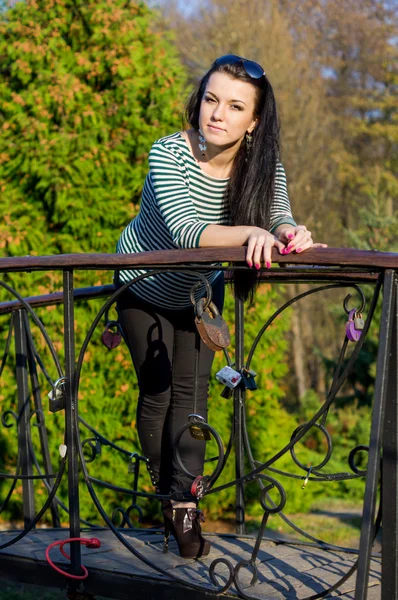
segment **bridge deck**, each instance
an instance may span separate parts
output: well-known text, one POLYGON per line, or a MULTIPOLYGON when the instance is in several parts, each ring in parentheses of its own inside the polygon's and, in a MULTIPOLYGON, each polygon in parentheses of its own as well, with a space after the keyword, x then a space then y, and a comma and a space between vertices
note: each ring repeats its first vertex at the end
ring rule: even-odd
MULTIPOLYGON (((215 597, 217 593, 209 575, 209 566, 216 558, 227 558, 234 566, 241 560, 249 559, 254 545, 254 539, 248 536, 215 534, 208 536, 213 546, 210 555, 204 559, 194 560, 183 559, 178 555, 175 541, 171 538, 168 554, 163 553, 161 532, 152 530, 120 530, 128 542, 147 559, 169 573, 169 578, 144 563, 129 552, 108 528, 82 532, 82 537, 98 537, 101 541, 101 548, 93 550, 82 547, 82 563, 88 568, 89 576, 84 582, 84 592, 125 600, 132 597, 144 598, 186 599, 189 593, 190 600, 215 597), (202 590, 189 589, 170 577, 200 585, 202 590)), ((345 575, 355 562, 357 557, 355 553, 323 549, 310 545, 295 544, 264 539, 261 544, 257 558, 258 582, 250 586, 252 576, 248 569, 242 567, 239 578, 246 595, 266 600, 303 600, 319 593, 332 585, 345 575)), ((70 535, 66 529, 39 529, 33 531, 17 543, 0 551, 0 575, 24 582, 61 587, 65 586, 67 579, 51 568, 45 560, 45 548, 54 541, 65 539, 70 535)), ((380 574, 380 555, 374 555, 371 564, 368 600, 381 600, 380 574)), ((325 597, 345 600, 354 599, 355 573, 337 590, 325 597)), ((62 556, 56 546, 51 553, 52 559, 62 568, 67 570, 68 561, 62 556)), ((0 545, 16 537, 17 532, 4 532, 0 533, 0 545)), ((217 572, 224 583, 227 577, 227 566, 219 565, 217 572)), ((236 597, 237 592, 234 584, 222 597, 227 598, 236 597)))

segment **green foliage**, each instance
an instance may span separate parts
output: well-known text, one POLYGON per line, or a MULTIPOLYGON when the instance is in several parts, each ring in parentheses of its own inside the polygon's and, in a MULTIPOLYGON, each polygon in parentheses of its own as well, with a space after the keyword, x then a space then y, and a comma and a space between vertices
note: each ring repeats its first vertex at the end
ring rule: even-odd
MULTIPOLYGON (((287 363, 286 358, 287 349, 286 333, 290 326, 290 317, 287 313, 276 319, 263 336, 255 352, 251 366, 257 373, 258 391, 247 392, 246 413, 250 444, 255 461, 265 462, 285 446, 298 425, 307 422, 320 407, 320 399, 311 392, 303 400, 301 412, 291 415, 281 403, 286 392, 287 363)), ((105 437, 130 453, 141 451, 136 429, 135 414, 138 391, 135 375, 125 343, 110 353, 98 342, 102 326, 95 331, 84 358, 79 391, 79 414, 105 437)), ((306 472, 296 466, 288 452, 271 466, 284 472, 298 475, 299 479, 276 475, 286 490, 287 498, 286 513, 308 512, 314 501, 329 495, 344 498, 348 492, 360 500, 362 484, 354 482, 309 484, 305 490, 300 489, 306 472)), ((326 472, 347 472, 347 457, 350 450, 359 443, 367 443, 366 427, 369 422, 369 414, 355 408, 329 414, 328 428, 338 442, 326 472)), ((233 402, 219 396, 223 386, 213 376, 226 363, 222 353, 216 353, 210 385, 210 401, 209 422, 219 433, 226 448, 232 426, 233 402)), ((102 445, 101 454, 87 467, 91 476, 128 489, 132 489, 133 475, 128 472, 128 457, 102 445)), ((266 283, 258 291, 254 307, 246 309, 245 340, 245 356, 261 326, 268 319, 280 302, 280 292, 266 283)), ((305 466, 319 464, 325 453, 324 439, 314 429, 297 445, 296 454, 305 466)), ((235 488, 231 486, 222 492, 205 497, 203 504, 212 518, 224 518, 234 514, 235 488)), ((63 413, 50 414, 45 408, 45 416, 54 470, 59 462, 58 446, 62 443, 63 413)), ((51 333, 62 363, 62 310, 49 307, 38 310, 38 314, 51 333)), ((82 345, 83 339, 102 302, 99 300, 77 306, 76 332, 78 350, 82 345)), ((93 485, 109 516, 118 505, 127 508, 130 500, 122 494, 93 485)), ((258 484, 251 484, 245 487, 248 516, 261 517, 258 484)), ((8 449, 4 459, 10 469, 16 461, 16 432, 14 427, 2 432, 4 446, 8 449)), ((84 518, 96 523, 102 522, 83 483, 81 487, 81 513, 84 518)), ((15 365, 10 362, 6 368, 5 381, 11 387, 4 387, 2 406, 17 409, 12 399, 15 365)), ((234 451, 232 452, 226 467, 217 484, 227 483, 235 478, 234 451)), ((159 503, 138 499, 146 517, 159 517, 159 503)), ((234 304, 232 295, 228 288, 224 315, 232 331, 234 319, 234 304)), ((46 365, 51 364, 49 354, 41 337, 33 327, 36 346, 46 365)), ((14 494, 8 516, 15 520, 22 509, 20 493, 14 494)), ((153 492, 145 467, 141 464, 140 491, 153 492)), ((61 485, 60 497, 67 503, 67 482, 65 477, 61 485)), ((207 451, 207 459, 217 455, 215 443, 210 442, 207 451)), ((37 484, 37 507, 45 497, 42 487, 37 484)), ((33 428, 33 441, 35 448, 39 449, 38 429, 33 428)), ((93 435, 82 426, 80 426, 82 440, 93 435)), ((43 397, 49 386, 41 375, 43 397)), ((61 522, 67 524, 67 515, 61 511, 61 522)), ((210 473, 215 463, 209 462, 205 472, 210 473)), ((280 501, 275 490, 272 495, 275 502, 280 501)), ((234 356, 234 338, 229 352, 234 356)), ((134 522, 137 514, 133 511, 131 516, 134 522)), ((56 374, 52 368, 51 375, 55 380, 56 374)), ((247 461, 246 472, 252 469, 247 461)), ((86 456, 91 453, 86 445, 86 456)), ((265 471, 271 478, 274 473, 265 471)), ((3 484, 1 494, 7 488, 3 484)))
POLYGON ((153 29, 154 16, 144 5, 120 0, 29 0, 18 4, 4 15, 0 25, 0 52, 2 57, 0 84, 2 107, 0 115, 0 211, 4 218, 0 226, 0 246, 6 254, 89 252, 108 252, 114 249, 118 234, 136 211, 139 195, 146 172, 146 156, 153 141, 169 132, 178 124, 185 81, 183 71, 167 36, 153 29))
MULTIPOLYGON (((76 252, 113 252, 120 232, 137 212, 140 193, 147 170, 147 155, 153 141, 179 127, 182 104, 186 91, 184 72, 168 34, 157 31, 155 14, 143 4, 118 0, 29 0, 18 3, 0 16, 0 92, 2 99, 0 122, 0 246, 3 255, 39 255, 76 252)), ((130 451, 139 450, 134 418, 137 389, 130 358, 125 345, 109 355, 100 342, 97 331, 85 357, 80 390, 80 414, 106 436, 130 451)), ((43 294, 62 288, 62 273, 53 272, 3 276, 23 295, 43 294)), ((63 359, 63 310, 49 307, 37 312, 49 330, 62 365, 63 359)), ((101 458, 101 477, 113 482, 115 472, 126 474, 119 482, 131 489, 131 476, 127 477, 127 461, 104 447, 101 458)), ((79 348, 102 301, 75 306, 76 344, 79 348)), ((10 359, 4 372, 0 397, 2 410, 16 409, 15 364, 10 359)), ((54 469, 59 461, 58 446, 62 441, 63 415, 45 412, 54 469)), ((16 457, 16 427, 2 430, 1 446, 7 448, 1 458, 11 469, 16 457)), ((111 274, 76 273, 75 286, 111 283, 111 274)), ((37 347, 54 381, 57 374, 41 336, 33 327, 37 347)), ((11 502, 10 518, 15 518, 20 509, 19 484, 11 502)), ((2 318, 0 328, 1 347, 7 336, 7 318, 2 318)), ((83 504, 83 514, 89 518, 98 519, 94 509, 83 504)), ((40 381, 44 398, 49 386, 42 375, 40 381)), ((33 428, 33 443, 38 447, 37 429, 33 428)), ((110 491, 104 499, 118 503, 110 491)), ((11 299, 2 289, 0 299, 11 299)), ((64 483, 60 496, 66 500, 64 483)), ((1 492, 8 488, 2 479, 1 492)))
MULTIPOLYGON (((354 246, 368 250, 375 249, 386 252, 398 252, 396 233, 398 222, 398 216, 390 214, 390 207, 384 194, 379 188, 375 180, 373 189, 369 191, 369 205, 358 210, 358 220, 355 228, 346 232, 349 242, 354 246)), ((376 375, 376 366, 381 316, 381 297, 379 299, 367 337, 352 371, 348 376, 346 384, 337 399, 337 406, 341 407, 348 405, 360 407, 364 404, 371 406, 374 396, 374 387, 376 375)), ((365 295, 366 301, 365 318, 370 307, 375 287, 363 285, 361 288, 365 295)), ((330 379, 336 367, 336 360, 322 356, 327 377, 330 379)), ((348 359, 344 359, 343 367, 347 364, 348 359)))
MULTIPOLYGON (((312 391, 307 392, 300 405, 300 410, 295 414, 289 414, 283 402, 287 389, 288 364, 287 359, 288 350, 286 334, 290 327, 290 314, 284 313, 267 329, 254 354, 252 367, 257 373, 258 390, 246 393, 246 415, 250 445, 254 459, 260 463, 265 462, 286 446, 297 426, 308 422, 319 409, 322 403, 318 395, 312 391)), ((349 493, 351 498, 360 501, 363 496, 363 480, 311 483, 303 491, 302 486, 306 472, 294 463, 292 455, 288 452, 270 466, 287 474, 296 475, 299 479, 265 470, 264 474, 276 478, 283 486, 287 495, 286 514, 307 512, 318 499, 331 497, 346 498, 349 493)), ((351 473, 348 464, 348 453, 358 444, 367 444, 369 437, 370 409, 353 404, 345 408, 334 407, 328 414, 327 428, 333 439, 333 454, 331 460, 324 469, 324 473, 351 473)), ((251 345, 261 327, 281 302, 281 290, 266 284, 257 292, 255 306, 246 310, 245 335, 245 356, 247 356, 251 345)), ((226 445, 232 424, 232 401, 218 397, 222 387, 213 378, 210 389, 210 421, 221 435, 226 445)), ((317 428, 313 428, 295 447, 296 456, 305 467, 317 465, 323 460, 327 449, 324 437, 317 428)), ((205 497, 203 504, 209 508, 213 519, 234 515, 235 488, 229 488, 219 493, 205 497)), ((263 513, 259 500, 259 488, 257 483, 245 486, 247 515, 259 518, 263 513)), ((235 476, 233 453, 217 485, 233 480, 235 476)), ((227 294, 225 316, 230 323, 233 319, 232 298, 227 294)), ((216 355, 215 370, 225 365, 222 355, 216 355)), ((364 468, 367 458, 361 454, 358 458, 360 468, 364 468)), ((280 497, 275 490, 270 493, 274 502, 278 504, 280 497)), ((209 457, 215 455, 214 445, 208 453, 209 457)), ((246 472, 252 469, 247 462, 246 472)))
MULTIPOLYGON (((0 113, 0 243, 4 255, 44 254, 78 252, 113 252, 119 233, 138 210, 139 195, 147 169, 146 156, 153 141, 179 127, 182 100, 185 95, 185 75, 169 38, 156 28, 154 14, 143 5, 121 0, 29 0, 18 3, 0 17, 0 93, 3 101, 0 113)), ((79 391, 79 413, 104 436, 128 452, 140 452, 135 420, 138 389, 128 350, 124 344, 110 353, 100 343, 101 325, 94 333, 84 358, 79 391)), ((299 417, 289 414, 282 402, 288 389, 287 332, 291 325, 288 313, 275 320, 260 342, 251 365, 258 373, 259 390, 247 394, 247 425, 254 458, 263 463, 287 444, 297 424, 307 421, 320 404, 317 396, 307 400, 299 417)), ((104 445, 100 454, 88 467, 90 475, 131 490, 134 477, 128 473, 128 458, 104 445)), ((346 495, 349 484, 325 484, 301 489, 302 480, 283 477, 290 512, 308 510, 314 499, 333 493, 346 495)), ((336 451, 335 468, 346 470, 346 451, 365 437, 366 408, 354 408, 329 418, 338 435, 347 435, 342 423, 353 428, 345 448, 336 451)), ((280 303, 280 294, 266 284, 257 292, 255 307, 246 309, 246 355, 260 327, 280 303)), ((21 294, 35 295, 57 290, 62 286, 62 274, 56 272, 5 276, 21 294)), ((220 398, 221 385, 212 377, 210 384, 210 421, 227 445, 232 423, 232 401, 220 398)), ((62 365, 63 361, 63 317, 61 308, 47 307, 36 311, 48 329, 62 365)), ((75 314, 76 344, 78 352, 103 300, 78 303, 75 314)), ((58 448, 62 441, 64 413, 52 414, 44 410, 54 471, 60 462, 58 448)), ((209 494, 204 501, 214 519, 233 513, 235 491, 232 486, 218 494, 209 494)), ((16 426, 0 431, 0 469, 13 470, 16 460, 16 426)), ((15 362, 10 358, 4 371, 0 398, 1 410, 16 409, 15 362)), ((317 464, 324 453, 323 440, 317 436, 307 437, 297 450, 304 465, 317 464)), ((129 504, 121 494, 95 487, 109 515, 115 507, 129 504)), ((110 283, 110 274, 76 273, 76 286, 110 283)), ((54 380, 58 377, 43 339, 33 326, 36 347, 54 380)), ((83 517, 99 523, 98 514, 82 484, 81 512, 83 517)), ((261 514, 257 485, 247 486, 247 511, 254 516, 261 514)), ((21 487, 18 483, 6 517, 16 519, 21 510, 21 487)), ((303 476, 287 453, 273 467, 303 476)), ((233 451, 218 484, 235 479, 233 451)), ((225 315, 230 325, 234 322, 232 295, 227 293, 225 315)), ((139 500, 147 515, 154 516, 159 509, 156 503, 139 500)), ((0 319, 0 344, 3 348, 7 333, 7 318, 0 319)), ((139 489, 153 491, 144 467, 139 489)), ((46 495, 40 483, 36 485, 38 507, 46 495)), ((215 358, 214 373, 225 364, 221 353, 215 358)), ((60 497, 67 503, 66 476, 60 488, 60 497)), ((44 400, 49 386, 42 374, 40 382, 44 400)), ((38 430, 32 427, 33 445, 39 450, 38 430)), ((0 495, 3 499, 8 483, 0 480, 0 495)), ((216 456, 214 443, 208 445, 208 458, 216 456)), ((82 426, 82 438, 92 437, 82 426)), ((2 289, 0 299, 9 298, 2 289)), ((205 467, 210 472, 213 462, 205 467)))
MULTIPOLYGON (((341 408, 334 403, 328 412, 325 427, 332 439, 333 453, 330 461, 323 471, 327 473, 348 473, 353 474, 348 462, 350 452, 358 445, 368 445, 370 432, 371 410, 370 406, 359 406, 358 402, 354 402, 341 408)), ((349 481, 319 483, 319 489, 313 500, 325 493, 321 488, 328 486, 329 497, 356 500, 360 501, 363 497, 364 487, 364 480, 362 478, 349 481)), ((308 461, 308 465, 314 465, 316 459, 325 455, 327 447, 324 434, 315 428, 300 441, 297 447, 297 455, 301 451, 308 461)), ((315 392, 309 390, 303 399, 299 417, 302 422, 308 422, 323 403, 315 392)), ((355 458, 355 464, 360 469, 366 469, 367 457, 366 452, 360 452, 355 458)))
MULTIPOLYGON (((258 390, 246 393, 246 413, 249 438, 255 460, 264 461, 281 448, 280 432, 289 437, 289 432, 295 428, 295 422, 286 412, 279 402, 284 393, 283 379, 287 372, 286 354, 287 344, 284 334, 289 327, 289 317, 285 316, 276 319, 262 338, 255 352, 251 366, 257 373, 256 381, 258 385, 258 390)), ((280 298, 280 293, 267 284, 263 284, 257 292, 254 306, 245 308, 245 356, 247 357, 252 343, 261 327, 272 314, 280 298)), ((209 422, 215 426, 226 447, 233 424, 233 400, 221 398, 222 385, 213 377, 210 383, 210 407, 209 422)), ((207 495, 203 504, 209 508, 213 517, 221 518, 234 511, 235 495, 235 488, 231 487, 219 493, 207 495)), ((235 480, 235 455, 233 451, 222 475, 216 485, 235 480)), ((232 294, 227 290, 224 317, 230 325, 234 322, 234 303, 232 294)), ((258 489, 253 493, 252 488, 247 488, 249 514, 258 504, 258 489)), ((216 353, 213 370, 214 374, 225 365, 225 359, 221 353, 216 353)), ((229 352, 234 356, 235 341, 233 338, 229 352)), ((209 447, 207 456, 214 456, 214 447, 209 447)), ((250 465, 246 465, 246 469, 251 470, 250 465)))

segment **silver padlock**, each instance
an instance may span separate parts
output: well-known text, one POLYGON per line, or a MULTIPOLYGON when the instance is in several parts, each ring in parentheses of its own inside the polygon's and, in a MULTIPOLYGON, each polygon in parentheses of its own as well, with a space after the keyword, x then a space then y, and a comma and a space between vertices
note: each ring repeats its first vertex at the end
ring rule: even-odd
POLYGON ((65 381, 66 381, 65 377, 61 377, 55 382, 52 390, 47 394, 49 399, 49 408, 50 412, 56 412, 65 409, 65 381))
POLYGON ((233 389, 239 384, 243 376, 237 371, 228 366, 226 366, 216 373, 216 379, 222 383, 228 388, 233 389))
POLYGON ((354 319, 354 328, 359 331, 362 331, 364 328, 365 323, 363 318, 362 317, 362 313, 359 313, 359 312, 355 314, 354 319))

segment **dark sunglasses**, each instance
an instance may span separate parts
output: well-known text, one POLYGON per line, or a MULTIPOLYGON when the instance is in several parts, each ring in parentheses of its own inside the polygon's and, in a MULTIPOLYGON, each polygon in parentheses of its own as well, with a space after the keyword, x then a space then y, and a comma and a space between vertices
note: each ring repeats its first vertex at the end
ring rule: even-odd
POLYGON ((240 57, 236 55, 228 54, 218 58, 214 61, 214 65, 219 66, 227 64, 234 64, 240 62, 244 68, 247 74, 254 79, 258 79, 265 75, 265 72, 261 66, 257 63, 253 61, 240 57))

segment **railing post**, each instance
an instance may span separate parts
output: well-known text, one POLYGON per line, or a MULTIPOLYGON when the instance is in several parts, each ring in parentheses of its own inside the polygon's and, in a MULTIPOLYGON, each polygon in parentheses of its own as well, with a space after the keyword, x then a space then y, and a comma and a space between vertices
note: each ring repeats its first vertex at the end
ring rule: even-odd
MULTIPOLYGON (((239 385, 234 392, 234 419, 235 441, 235 474, 237 479, 244 475, 244 452, 243 431, 244 421, 243 416, 245 397, 245 392, 239 385)), ((238 371, 242 370, 244 358, 244 302, 236 297, 235 302, 235 338, 236 342, 235 355, 235 369, 238 371)), ((244 489, 243 484, 236 484, 236 534, 243 534, 245 531, 245 512, 244 489)))
MULTIPOLYGON (((16 367, 16 372, 18 399, 18 448, 20 460, 20 465, 21 475, 25 477, 30 477, 33 473, 30 450, 31 444, 30 418, 31 414, 27 361, 27 338, 24 323, 24 309, 20 309, 15 311, 13 316, 15 337, 16 367)), ((23 509, 24 521, 25 528, 32 521, 35 515, 34 498, 34 487, 33 480, 23 478, 22 483, 23 509)))
POLYGON ((382 600, 398 600, 398 544, 397 531, 398 509, 398 480, 397 476, 398 460, 397 444, 398 440, 398 354, 397 346, 398 342, 398 317, 397 282, 395 278, 394 285, 394 304, 393 304, 391 349, 387 377, 387 395, 383 442, 382 477, 382 522, 383 526, 382 535, 382 600))
MULTIPOLYGON (((380 342, 378 350, 374 400, 371 427, 367 470, 359 551, 357 577, 355 593, 355 600, 366 600, 368 591, 368 582, 373 540, 377 491, 379 482, 381 447, 388 383, 388 369, 390 365, 391 340, 392 326, 396 307, 395 288, 395 273, 391 270, 386 270, 384 277, 382 312, 379 338, 380 342)), ((388 600, 396 600, 390 596, 388 600)))
MULTIPOLYGON (((78 437, 76 412, 75 375, 75 344, 73 280, 73 270, 65 269, 63 278, 64 294, 64 332, 65 354, 65 417, 66 439, 68 458, 68 488, 70 527, 70 538, 80 537, 80 520, 78 474, 78 437)), ((71 556, 71 572, 76 575, 80 574, 81 556, 80 542, 74 542, 70 544, 71 556)))

